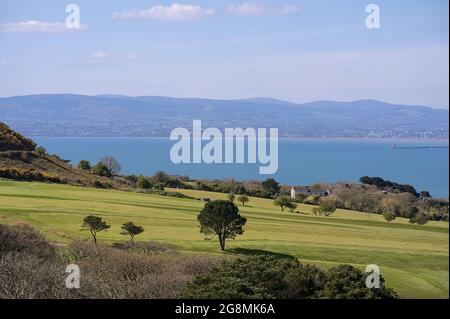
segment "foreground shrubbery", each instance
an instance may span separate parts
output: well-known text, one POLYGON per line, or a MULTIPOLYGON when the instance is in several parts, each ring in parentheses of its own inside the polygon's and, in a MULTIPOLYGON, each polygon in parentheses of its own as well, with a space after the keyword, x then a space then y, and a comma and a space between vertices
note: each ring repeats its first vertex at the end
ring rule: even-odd
POLYGON ((80 266, 82 270, 82 286, 79 292, 80 297, 86 298, 155 299, 175 298, 187 283, 194 277, 212 268, 216 261, 212 258, 201 256, 180 256, 164 254, 156 254, 140 253, 136 250, 122 250, 106 247, 97 247, 81 242, 74 242, 67 251, 67 260, 80 266))
POLYGON ((179 295, 185 285, 196 276, 209 270, 217 263, 217 259, 203 256, 180 256, 173 254, 158 254, 152 253, 167 249, 154 243, 143 245, 144 249, 118 249, 109 247, 97 246, 83 242, 74 242, 70 246, 57 249, 32 229, 26 226, 15 226, 11 227, 0 225, 0 299, 34 298, 38 299, 45 298, 154 298, 158 299, 169 298, 174 298, 179 295), (77 264, 81 270, 81 289, 70 290, 65 287, 65 280, 67 276, 65 272, 66 266, 72 263, 77 264))
POLYGON ((366 289, 365 284, 365 274, 349 265, 343 265, 324 271, 315 266, 301 264, 296 259, 280 258, 265 256, 233 259, 220 263, 218 258, 202 256, 181 256, 167 251, 173 251, 174 247, 153 242, 132 244, 128 243, 118 244, 113 247, 98 246, 77 240, 67 247, 57 247, 51 244, 41 235, 28 226, 8 226, 0 225, 0 299, 87 298, 107 299, 112 298, 160 299, 167 298, 272 298, 392 298, 397 297, 393 291, 383 286, 379 289, 366 289), (65 287, 66 266, 74 263, 81 268, 81 288, 70 290, 65 287))
POLYGON ((58 257, 57 250, 44 239, 41 235, 37 233, 29 226, 22 225, 11 227, 0 225, 0 299, 12 299, 31 298, 35 299, 48 298, 70 298, 70 292, 64 287, 64 272, 65 268, 62 263, 57 262, 58 257))
POLYGON ((30 169, 12 168, 4 168, 0 167, 0 178, 4 178, 23 181, 36 181, 45 182, 60 183, 64 182, 57 176, 53 174, 39 172, 35 170, 30 169))
POLYGON ((332 299, 381 299, 397 297, 394 291, 384 286, 384 281, 381 277, 381 289, 368 289, 365 284, 366 276, 363 272, 349 265, 341 265, 324 271, 315 266, 302 264, 295 259, 282 259, 270 256, 259 256, 245 259, 238 259, 226 262, 208 272, 197 277, 193 282, 188 284, 181 296, 185 298, 204 298, 211 299, 224 298, 243 299, 268 298, 301 299, 323 298, 332 299))

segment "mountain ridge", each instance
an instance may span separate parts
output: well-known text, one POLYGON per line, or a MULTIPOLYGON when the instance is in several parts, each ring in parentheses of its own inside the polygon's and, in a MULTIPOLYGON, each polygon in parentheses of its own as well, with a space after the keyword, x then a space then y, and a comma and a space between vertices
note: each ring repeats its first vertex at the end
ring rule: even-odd
POLYGON ((76 94, 38 94, 0 98, 0 119, 28 136, 156 136, 160 137, 169 136, 171 129, 178 127, 192 128, 192 120, 199 119, 204 122, 204 127, 216 127, 222 129, 226 127, 278 127, 281 137, 420 137, 448 138, 448 110, 438 109, 426 106, 393 104, 369 99, 346 102, 325 100, 298 104, 292 102, 263 97, 233 100, 190 98, 177 98, 161 96, 141 96, 135 97, 108 94, 92 96, 76 94))

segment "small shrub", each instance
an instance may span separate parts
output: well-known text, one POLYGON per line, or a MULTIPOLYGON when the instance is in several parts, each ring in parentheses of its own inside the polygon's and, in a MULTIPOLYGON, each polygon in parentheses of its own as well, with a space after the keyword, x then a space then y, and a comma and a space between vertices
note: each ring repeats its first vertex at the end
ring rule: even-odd
POLYGON ((383 215, 384 219, 388 222, 390 222, 396 219, 396 215, 389 211, 384 211, 382 215, 383 215))
POLYGON ((137 179, 136 183, 136 187, 140 189, 151 189, 153 186, 151 182, 146 178, 142 176, 139 176, 137 179))
POLYGON ((414 224, 423 225, 427 223, 430 218, 427 214, 420 212, 410 218, 409 221, 409 223, 414 224))
POLYGON ((314 205, 318 205, 319 203, 320 197, 315 195, 310 195, 302 202, 305 204, 314 205))
POLYGON ((284 212, 286 208, 290 210, 289 211, 293 212, 297 208, 297 204, 296 204, 292 201, 290 197, 286 196, 279 196, 273 201, 274 205, 279 206, 283 212, 284 212))
POLYGON ((47 153, 45 148, 41 146, 37 147, 36 146, 36 151, 38 155, 38 156, 43 157, 47 154, 45 153, 47 153))
POLYGON ((106 165, 101 162, 98 162, 92 169, 92 173, 93 173, 99 176, 110 177, 113 175, 106 165))
POLYGON ((94 187, 97 188, 103 188, 101 189, 107 188, 103 183, 97 180, 95 180, 93 184, 94 187))
POLYGON ((242 195, 238 196, 238 201, 242 203, 242 206, 245 206, 246 203, 249 202, 249 199, 247 195, 242 195))

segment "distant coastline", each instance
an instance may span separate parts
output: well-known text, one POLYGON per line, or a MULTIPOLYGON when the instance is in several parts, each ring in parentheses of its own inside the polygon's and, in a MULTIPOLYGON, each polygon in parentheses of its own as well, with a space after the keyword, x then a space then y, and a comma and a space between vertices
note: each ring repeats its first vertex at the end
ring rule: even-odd
MULTIPOLYGON (((356 181, 362 176, 378 176, 404 184, 412 185, 421 191, 426 190, 436 197, 448 197, 448 149, 438 149, 434 150, 420 149, 394 150, 392 144, 413 146, 448 145, 448 140, 386 139, 305 139, 279 138, 279 169, 274 178, 287 185, 308 185, 321 182, 356 181)), ((165 137, 161 138, 146 137, 108 137, 104 138, 92 137, 33 137, 34 141, 46 148, 49 153, 55 153, 75 164, 83 159, 95 163, 105 155, 112 155, 121 162, 124 174, 151 175, 160 170, 172 175, 188 175, 193 178, 227 179, 232 178, 239 180, 260 180, 268 177, 258 173, 257 165, 245 164, 236 165, 218 164, 186 164, 174 165, 170 159, 170 150, 174 142, 165 137)))
POLYGON ((174 128, 192 128, 193 120, 202 120, 203 127, 226 128, 278 128, 278 136, 284 138, 370 139, 387 138, 440 139, 449 137, 449 111, 444 109, 437 109, 425 106, 399 105, 373 100, 360 100, 347 102, 331 101, 318 101, 300 104, 271 99, 218 100, 191 98, 177 98, 153 96, 133 97, 114 97, 54 94, 43 94, 39 95, 0 98, 0 119, 15 130, 27 136, 37 137, 41 136, 62 137, 70 136, 83 137, 98 137, 102 136, 115 137, 168 137, 174 128))
MULTIPOLYGON (((429 138, 419 138, 407 137, 403 138, 395 137, 387 137, 383 138, 377 137, 313 137, 279 137, 279 140, 306 141, 321 141, 319 140, 328 141, 367 141, 374 142, 378 141, 383 142, 388 141, 397 142, 417 142, 422 143, 431 142, 442 143, 446 142, 450 144, 450 138, 435 138, 437 137, 429 138)), ((75 139, 79 138, 94 139, 98 138, 103 139, 160 139, 162 140, 170 138, 167 136, 83 136, 79 136, 37 135, 32 135, 31 133, 30 137, 35 138, 62 138, 75 139)))

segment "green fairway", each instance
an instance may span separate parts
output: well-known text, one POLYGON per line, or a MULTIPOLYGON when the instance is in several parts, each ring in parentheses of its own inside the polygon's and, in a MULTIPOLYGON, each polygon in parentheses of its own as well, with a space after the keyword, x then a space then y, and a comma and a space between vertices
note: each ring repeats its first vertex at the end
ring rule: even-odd
MULTIPOLYGON (((380 216, 339 210, 329 218, 312 215, 312 206, 299 205, 300 214, 282 212, 272 204, 271 200, 252 198, 246 207, 239 206, 242 215, 248 219, 243 236, 238 236, 237 240, 226 242, 229 253, 257 254, 264 251, 295 256, 304 262, 317 264, 322 267, 328 267, 341 263, 350 263, 363 269, 370 264, 378 265, 389 286, 395 289, 402 298, 448 298, 449 268, 449 235, 448 222, 431 222, 423 226, 409 224, 406 219, 398 218, 389 224, 380 216)), ((154 240, 172 244, 185 253, 204 252, 220 254, 218 241, 205 241, 200 233, 196 218, 204 203, 198 200, 182 199, 137 193, 37 183, 16 182, 0 179, 0 223, 29 223, 39 229, 52 241, 66 243, 76 238, 88 238, 89 233, 79 231, 83 218, 90 214, 98 215, 113 226, 109 231, 98 235, 99 242, 114 242, 128 240, 120 232, 121 224, 132 221, 145 227, 146 231, 137 237, 137 241, 154 240)), ((225 199, 227 194, 208 193, 184 189, 185 194, 198 198, 225 199)))

